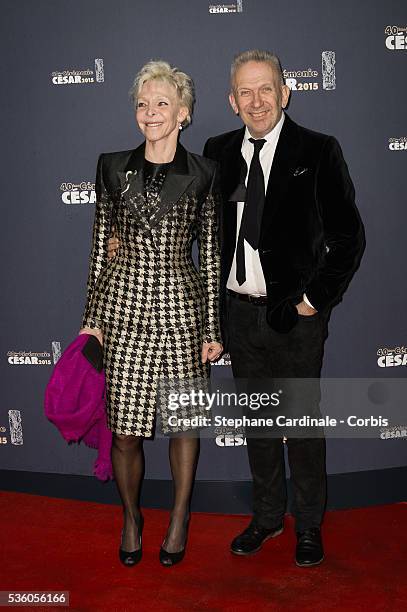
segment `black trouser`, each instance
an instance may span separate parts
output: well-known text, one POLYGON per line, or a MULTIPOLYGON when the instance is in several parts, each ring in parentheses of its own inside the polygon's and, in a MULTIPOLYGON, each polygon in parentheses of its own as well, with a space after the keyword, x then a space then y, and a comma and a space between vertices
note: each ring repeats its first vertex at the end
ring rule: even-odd
MULTIPOLYGON (((327 335, 327 319, 318 313, 309 317, 301 316, 295 327, 288 333, 277 333, 266 322, 266 306, 241 301, 228 295, 227 300, 227 323, 232 370, 235 378, 242 379, 314 378, 318 380, 321 371, 324 341, 327 335)), ((296 520, 296 531, 319 526, 322 520, 326 498, 325 440, 323 436, 314 438, 290 437, 286 432, 293 501, 292 511, 296 520)), ((249 460, 253 480, 254 518, 258 524, 266 528, 277 526, 284 517, 287 499, 283 442, 281 437, 252 437, 247 435, 247 444, 249 460)))

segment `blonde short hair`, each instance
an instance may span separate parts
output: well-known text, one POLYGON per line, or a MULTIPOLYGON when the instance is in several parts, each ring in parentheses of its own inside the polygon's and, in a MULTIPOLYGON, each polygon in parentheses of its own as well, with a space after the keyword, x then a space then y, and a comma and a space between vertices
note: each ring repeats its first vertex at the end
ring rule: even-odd
POLYGON ((155 79, 164 81, 175 87, 182 106, 185 106, 188 110, 188 115, 181 126, 184 128, 191 123, 195 99, 195 90, 193 80, 188 75, 166 61, 158 60, 152 60, 145 64, 140 70, 136 76, 129 92, 134 107, 136 107, 138 96, 143 85, 147 82, 155 79))

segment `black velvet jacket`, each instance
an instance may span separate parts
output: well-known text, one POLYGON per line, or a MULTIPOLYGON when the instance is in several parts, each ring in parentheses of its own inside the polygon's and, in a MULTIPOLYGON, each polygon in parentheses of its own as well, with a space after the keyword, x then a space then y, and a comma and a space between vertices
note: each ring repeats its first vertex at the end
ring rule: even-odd
MULTIPOLYGON (((355 191, 339 144, 335 138, 303 128, 295 123, 286 115, 274 157, 267 188, 259 248, 259 255, 266 283, 268 300, 267 319, 273 329, 286 333, 297 323, 298 315, 295 303, 304 292, 317 311, 327 311, 340 300, 360 262, 365 245, 363 224, 355 204, 355 191)), ((231 197, 241 181, 243 160, 241 149, 245 128, 208 139, 204 149, 204 156, 220 162, 222 196, 221 227, 222 293, 221 298, 223 323, 225 320, 225 302, 226 284, 235 251, 237 206, 231 197)))

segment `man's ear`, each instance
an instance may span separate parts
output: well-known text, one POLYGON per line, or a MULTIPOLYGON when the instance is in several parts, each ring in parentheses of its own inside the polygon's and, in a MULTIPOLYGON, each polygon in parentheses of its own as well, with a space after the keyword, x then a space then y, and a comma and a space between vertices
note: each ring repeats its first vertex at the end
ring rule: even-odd
POLYGON ((285 84, 281 86, 282 96, 282 106, 283 110, 287 106, 291 92, 290 88, 286 85, 285 84))
POLYGON ((240 114, 239 113, 239 110, 237 105, 236 102, 233 92, 232 91, 229 95, 229 101, 232 108, 236 115, 240 114))

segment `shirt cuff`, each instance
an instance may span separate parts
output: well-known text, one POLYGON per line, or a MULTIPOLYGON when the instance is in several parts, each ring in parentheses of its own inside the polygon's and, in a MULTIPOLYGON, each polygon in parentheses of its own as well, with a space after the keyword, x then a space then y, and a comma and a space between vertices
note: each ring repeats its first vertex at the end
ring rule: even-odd
POLYGON ((306 304, 315 310, 317 310, 314 307, 308 299, 305 293, 303 295, 303 299, 306 304))

